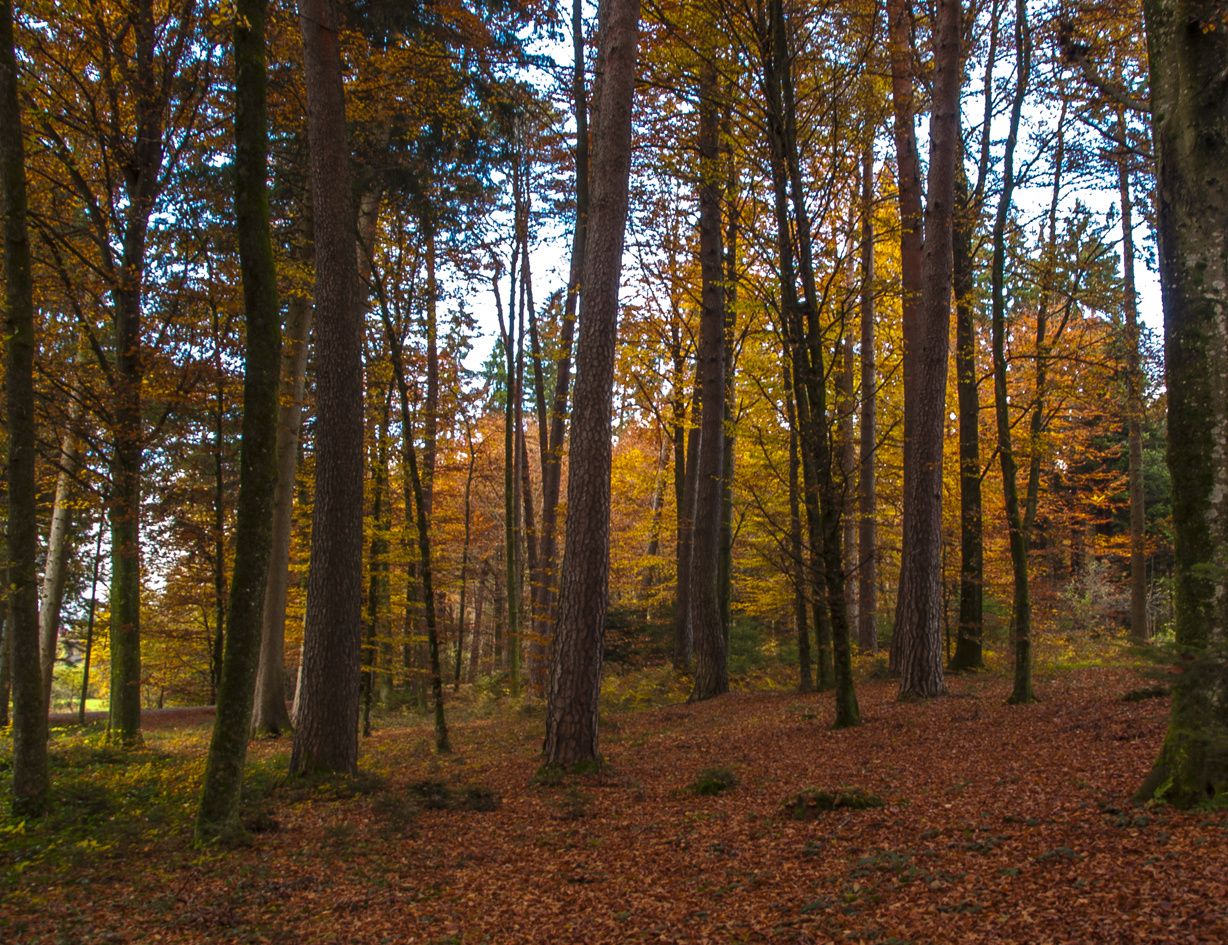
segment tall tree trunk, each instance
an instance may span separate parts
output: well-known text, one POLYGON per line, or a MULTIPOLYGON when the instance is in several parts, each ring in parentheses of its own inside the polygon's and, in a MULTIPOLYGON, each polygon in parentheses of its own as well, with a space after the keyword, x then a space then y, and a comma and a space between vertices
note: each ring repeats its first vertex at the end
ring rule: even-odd
POLYGON ((511 271, 512 288, 509 294, 509 313, 505 326, 496 273, 494 285, 499 324, 504 346, 506 377, 506 398, 504 408, 504 525, 505 585, 507 624, 506 640, 512 688, 518 690, 519 678, 520 624, 519 513, 517 502, 517 466, 516 401, 520 398, 517 383, 515 350, 516 346, 515 303, 516 268, 520 245, 518 238, 513 249, 511 271))
MULTIPOLYGON (((910 496, 916 469, 914 438, 916 396, 915 389, 916 363, 919 352, 919 309, 921 301, 923 218, 920 164, 915 131, 915 53, 912 36, 912 6, 910 0, 886 0, 893 111, 893 125, 900 224, 901 307, 903 344, 902 369, 904 408, 903 477, 905 495, 910 496)), ((900 647, 903 642, 901 612, 913 554, 902 554, 897 582, 896 612, 889 656, 891 672, 899 674, 900 647)), ((914 506, 909 499, 905 514, 911 524, 914 506)))
POLYGON ((786 369, 784 373, 786 392, 786 404, 789 427, 789 478, 791 573, 794 596, 794 611, 799 661, 799 692, 807 693, 815 690, 812 672, 810 638, 807 615, 808 605, 806 589, 808 568, 803 551, 803 543, 799 475, 800 469, 799 442, 791 385, 790 372, 786 369))
POLYGON ((566 765, 598 758, 598 705, 608 587, 612 384, 618 320, 618 297, 628 201, 631 141, 631 112, 638 40, 639 0, 602 0, 599 6, 599 40, 592 131, 593 160, 590 223, 581 284, 583 316, 577 350, 577 378, 569 472, 568 521, 582 525, 567 529, 554 651, 549 682, 544 752, 547 763, 566 765))
POLYGON ((262 622, 262 638, 252 728, 254 734, 276 738, 291 731, 291 722, 286 706, 284 644, 291 541, 299 439, 302 421, 308 346, 314 309, 310 298, 302 294, 291 295, 287 308, 287 333, 280 366, 280 400, 276 443, 278 471, 272 510, 272 546, 262 622))
POLYGON ((857 500, 858 444, 854 428, 855 398, 856 391, 855 374, 854 334, 857 323, 856 319, 854 261, 851 257, 846 264, 848 268, 846 284, 847 292, 842 319, 838 366, 839 370, 836 409, 840 450, 840 481, 839 485, 843 530, 842 543, 842 572, 845 576, 845 599, 846 621, 850 628, 859 627, 858 530, 857 500))
MULTIPOLYGON (((694 527, 697 511, 699 456, 701 432, 696 415, 703 409, 698 389, 692 403, 692 426, 688 429, 681 427, 685 449, 681 451, 682 488, 681 499, 677 503, 676 585, 673 645, 673 665, 678 670, 685 670, 690 664, 694 646, 693 605, 693 581, 694 527)), ((679 453, 676 445, 676 464, 679 453)))
POLYGON ((958 671, 983 667, 982 641, 983 627, 983 560, 981 478, 979 443, 980 404, 976 360, 977 343, 972 293, 974 289, 975 273, 973 254, 973 236, 979 215, 975 209, 966 174, 961 166, 957 171, 957 203, 953 244, 953 275, 956 311, 956 365, 959 426, 961 559, 959 613, 955 650, 950 662, 951 669, 958 671))
POLYGON ((101 563, 103 528, 99 522, 94 559, 83 659, 81 689, 77 724, 84 725, 86 721, 86 708, 89 690, 91 662, 97 603, 97 588, 101 563))
POLYGON ((697 367, 701 380, 703 402, 697 473, 697 492, 692 561, 692 620, 697 660, 694 683, 689 701, 702 701, 729 691, 724 629, 721 620, 717 586, 724 451, 725 363, 725 312, 721 206, 722 183, 719 162, 719 111, 716 99, 717 71, 711 48, 701 62, 698 147, 699 155, 699 257, 702 283, 699 346, 697 350, 697 367))
POLYGON ((877 487, 876 470, 877 430, 877 374, 875 328, 874 152, 872 136, 867 135, 861 159, 860 310, 861 403, 858 483, 858 511, 859 519, 858 542, 858 645, 863 652, 873 653, 878 651, 877 618, 877 487))
POLYGON ((931 106, 929 163, 921 267, 921 298, 911 345, 905 326, 905 360, 912 358, 912 370, 905 369, 905 476, 902 547, 908 550, 902 570, 892 644, 897 647, 901 698, 938 696, 945 693, 942 640, 941 521, 945 407, 953 268, 953 226, 956 167, 960 152, 959 93, 962 80, 962 6, 960 0, 937 0, 934 27, 934 68, 931 106))
POLYGON ((995 410, 1014 583, 1014 598, 1012 620, 1015 639, 1015 673, 1014 688, 1008 701, 1017 704, 1035 701, 1031 680, 1031 629, 1026 536, 1020 510, 1017 485, 1017 468, 1011 441, 1005 351, 1005 233, 1010 213, 1014 186, 1014 155, 1022 107, 1030 72, 1031 37, 1026 18, 1025 0, 1017 0, 1015 31, 1018 61, 1008 136, 1003 159, 1003 184, 993 231, 993 256, 991 276, 991 293, 992 342, 995 386, 995 410))
POLYGON ((235 209, 246 318, 246 352, 234 571, 230 589, 221 684, 195 831, 197 843, 240 832, 239 806, 259 656, 268 566, 272 543, 272 508, 278 475, 277 430, 281 336, 276 269, 272 247, 267 188, 267 138, 265 31, 266 0, 238 0, 235 25, 236 109, 235 209))
POLYGON ((589 200, 588 167, 589 163, 588 116, 585 82, 583 0, 573 0, 572 14, 573 64, 573 106, 577 129, 575 149, 576 184, 576 212, 567 289, 555 368, 554 398, 550 408, 548 447, 541 457, 542 497, 540 560, 543 576, 538 593, 541 624, 537 632, 544 641, 547 661, 552 660, 557 583, 557 530, 563 447, 571 374, 572 347, 583 262, 585 254, 589 200))
MULTIPOLYGON (((1149 636, 1147 613, 1146 532, 1142 436, 1144 379, 1140 367, 1140 338, 1134 261, 1133 208, 1128 158, 1124 145, 1117 164, 1122 233, 1123 291, 1126 337, 1126 366, 1129 466, 1131 607, 1130 638, 1133 642, 1144 642, 1149 636)), ((1125 118, 1120 106, 1117 113, 1118 136, 1125 140, 1125 118)))
MULTIPOLYGON (((469 455, 463 507, 464 529, 460 577, 459 612, 457 622, 457 648, 454 679, 454 685, 459 686, 461 675, 467 596, 472 517, 471 506, 472 486, 475 475, 476 461, 470 422, 467 416, 464 418, 466 438, 469 455)), ((479 608, 474 620, 473 639, 477 643, 479 608)), ((471 669, 477 658, 471 656, 471 669)))
POLYGON ((364 663, 362 729, 365 738, 371 735, 370 712, 375 695, 381 646, 388 639, 389 602, 389 534, 391 527, 389 488, 389 426, 391 410, 392 382, 385 391, 376 429, 372 470, 372 535, 369 548, 367 607, 367 637, 363 659, 364 663))
POLYGON ((1143 5, 1148 39, 1153 138, 1156 156, 1158 236, 1165 328, 1168 411, 1168 459, 1173 495, 1175 633, 1184 672, 1175 677, 1170 726, 1155 765, 1138 794, 1183 806, 1222 799, 1228 792, 1228 678, 1228 468, 1222 451, 1228 438, 1228 266, 1228 104, 1228 33, 1222 27, 1222 6, 1209 0, 1145 0, 1143 5))
POLYGON ((357 769, 357 732, 361 662, 361 617, 363 468, 362 327, 356 299, 358 276, 337 14, 332 0, 301 0, 299 7, 304 53, 304 78, 307 89, 316 265, 316 478, 301 685, 290 769, 296 775, 321 770, 353 774, 357 769))
POLYGON ((6 551, 9 657, 13 694, 12 806, 15 816, 40 816, 47 807, 50 787, 47 748, 48 732, 39 659, 36 557, 37 552, 36 435, 33 382, 35 346, 33 288, 28 232, 25 166, 11 0, 0 0, 0 122, 6 130, 0 140, 0 206, 4 206, 3 232, 6 281, 4 310, 6 347, 5 388, 6 401, 7 519, 6 551))
POLYGON ((69 397, 67 424, 61 449, 51 524, 48 537, 44 575, 39 597, 40 657, 44 697, 44 711, 50 711, 51 692, 68 561, 71 549, 72 485, 80 467, 80 442, 77 427, 81 417, 80 392, 74 385, 69 397))

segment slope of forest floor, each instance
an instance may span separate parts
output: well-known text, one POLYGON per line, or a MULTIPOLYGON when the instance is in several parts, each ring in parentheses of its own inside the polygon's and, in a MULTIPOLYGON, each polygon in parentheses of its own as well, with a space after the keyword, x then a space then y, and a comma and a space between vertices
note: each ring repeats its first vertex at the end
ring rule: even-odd
POLYGON ((1155 689, 1154 670, 1118 665, 1048 671, 1037 678, 1038 705, 1004 706, 1010 681, 996 673, 951 678, 949 699, 899 704, 891 681, 866 681, 859 688, 864 725, 833 732, 830 694, 738 692, 703 704, 607 711, 601 737, 608 765, 586 775, 539 771, 542 712, 503 701, 501 710, 452 725, 453 756, 435 755, 428 723, 416 715, 387 717, 363 744, 362 777, 305 782, 284 782, 286 743, 253 744, 246 815, 254 843, 241 849, 194 851, 188 840, 208 726, 151 731, 144 751, 126 755, 101 747, 99 735, 59 733, 54 748, 57 812, 41 823, 0 822, 0 940, 10 943, 297 942, 310 943, 937 942, 1228 942, 1228 811, 1135 806, 1129 799, 1156 757, 1170 702, 1155 689), (781 805, 812 787, 796 806, 808 819, 792 819, 781 805))

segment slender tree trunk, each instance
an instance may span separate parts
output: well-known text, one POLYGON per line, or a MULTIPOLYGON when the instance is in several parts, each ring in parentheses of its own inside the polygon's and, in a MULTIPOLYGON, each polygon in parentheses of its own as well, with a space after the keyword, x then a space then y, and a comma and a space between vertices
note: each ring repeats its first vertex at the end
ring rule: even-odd
POLYGON ((789 478, 791 575, 794 592, 794 612, 798 646, 799 664, 799 693, 813 692, 814 688, 811 661, 810 637, 807 616, 808 604, 806 591, 807 581, 807 566, 803 551, 802 522, 800 511, 800 486, 799 482, 800 462, 798 437, 789 371, 785 370, 786 403, 789 426, 789 478))
POLYGON ((272 513, 272 546, 262 622, 262 638, 252 728, 254 734, 276 738, 291 731, 291 721, 286 708, 284 653, 285 626, 297 461, 302 420, 308 347, 313 311, 310 298, 297 293, 290 298, 287 309, 287 335, 281 361, 280 400, 276 445, 278 470, 272 513))
POLYGON ((967 178, 961 166, 957 171, 957 204, 953 245, 954 255, 953 275, 956 311, 956 364, 959 425, 961 558, 959 615, 955 650, 950 662, 951 669, 958 671, 983 667, 982 643, 983 625, 983 558, 981 480, 979 441, 980 405, 976 357, 977 343, 972 293, 974 289, 973 235, 978 221, 967 178))
POLYGON ((83 660, 81 694, 79 702, 78 723, 83 726, 86 721, 86 708, 89 691, 90 673, 97 600, 97 588, 101 563, 103 527, 99 522, 98 535, 94 557, 90 602, 88 610, 86 635, 83 660))
POLYGON ((1183 672, 1175 677, 1170 727, 1154 767, 1138 793, 1140 797, 1162 799, 1181 806, 1222 801, 1228 790, 1228 660, 1228 467, 1223 454, 1228 426, 1228 244, 1228 102, 1223 79, 1228 73, 1228 41, 1219 4, 1194 0, 1144 0, 1148 44, 1153 138, 1156 160, 1157 227, 1164 312, 1168 409, 1168 460, 1173 496, 1175 633, 1183 672))
POLYGON ((847 282, 848 295, 844 308, 839 360, 838 391, 836 406, 840 451, 840 490, 842 502, 842 572, 845 576, 846 620, 850 628, 859 627, 858 528, 857 502, 858 443, 854 428, 855 397, 856 393, 855 372, 854 331, 856 326, 853 263, 850 258, 847 282))
MULTIPOLYGON (((457 623, 457 648, 454 679, 454 685, 458 687, 461 680, 461 671, 467 598, 468 574, 472 519, 471 506, 472 485, 474 479, 476 462, 470 420, 465 417, 466 437, 469 455, 463 507, 464 529, 460 578, 459 613, 457 623)), ((473 640, 477 641, 478 629, 478 621, 475 615, 473 634, 473 640)), ((475 658, 471 658, 471 668, 475 658)))
POLYGON ((258 666, 268 566, 272 543, 272 509, 277 479, 277 426, 281 337, 275 262, 272 247, 266 179, 268 146, 266 101, 265 18, 267 0, 239 0, 235 27, 236 101, 235 209, 246 318, 246 346, 234 571, 231 583, 221 684, 195 832, 197 843, 243 832, 238 818, 240 798, 258 666))
POLYGON ((1014 157, 1022 106, 1029 78, 1031 45, 1030 33, 1026 19, 1025 0, 1017 0, 1015 32, 1018 60, 1016 86, 1010 118, 1010 126, 1003 159, 1003 185, 993 231, 993 256, 991 276, 991 307, 996 419, 1014 582, 1014 599, 1012 621, 1015 638, 1015 683, 1009 702, 1017 704, 1035 701, 1031 678, 1031 629, 1026 536, 1020 510, 1017 486, 1017 468, 1011 441, 1005 351, 1005 233, 1010 213, 1014 186, 1014 157))
POLYGON ((724 629, 721 620, 717 583, 720 544, 720 521, 724 459, 725 353, 725 312, 719 154, 719 111, 716 99, 717 71, 711 48, 700 65, 699 146, 699 256, 702 284, 699 346, 697 352, 697 368, 701 378, 703 406, 697 472, 697 492, 692 562, 692 619, 697 661, 694 684, 689 701, 702 701, 729 691, 724 629))
POLYGON ((694 525, 697 512, 699 456, 701 432, 696 415, 702 410, 701 398, 697 395, 692 402, 692 426, 684 433, 685 449, 681 452, 682 486, 681 500, 677 504, 676 591, 673 645, 673 662, 676 669, 682 671, 689 667, 694 647, 693 602, 693 583, 694 525))
POLYGON ((863 652, 874 653, 878 650, 877 619, 877 489, 876 468, 877 432, 877 378, 875 322, 874 150, 872 136, 868 136, 862 151, 861 176, 860 314, 861 402, 858 484, 858 511, 859 519, 858 542, 858 645, 863 652))
MULTIPOLYGON (((1143 464, 1142 425, 1144 416, 1143 393, 1144 381, 1140 367, 1140 344, 1136 285, 1134 265, 1133 206, 1127 153, 1123 150, 1118 160, 1118 184, 1122 225, 1123 295, 1126 335, 1126 366, 1129 467, 1131 602, 1130 640, 1140 643, 1148 639, 1146 556, 1146 523, 1143 464)), ((1120 107, 1117 116, 1118 135, 1125 139, 1125 121, 1120 107)))
POLYGON ((388 446, 392 388, 391 383, 386 391, 378 421, 372 471, 372 530, 368 566, 367 619, 367 640, 364 649, 364 663, 362 731, 365 738, 371 735, 370 714, 377 682, 380 650, 383 641, 387 639, 388 599, 388 564, 390 520, 389 507, 388 446))
POLYGON ((80 443, 76 427, 81 416, 80 393, 74 386, 70 398, 65 436, 61 447, 51 525, 48 537, 44 575, 40 592, 39 620, 40 656, 44 697, 44 711, 50 711, 51 693, 68 562, 71 548, 72 484, 80 467, 80 443))
POLYGON ((39 633, 37 607, 37 515, 35 469, 36 434, 33 381, 35 347, 33 288, 28 232, 25 166, 11 0, 0 0, 0 123, 6 130, 0 138, 0 204, 3 208, 3 232, 6 281, 4 309, 6 349, 5 387, 6 405, 7 515, 8 631, 13 697, 12 803, 14 816, 40 816, 47 808, 50 785, 47 750, 48 732, 39 659, 39 633))
POLYGON ((569 473, 568 520, 583 525, 567 529, 554 651, 550 674, 544 752, 547 763, 566 765, 598 758, 598 702, 604 639, 604 619, 608 600, 611 406, 621 264, 627 214, 631 143, 631 112, 638 40, 639 0, 602 0, 599 6, 599 42, 592 133, 593 160, 590 223, 581 285, 583 314, 577 352, 577 377, 569 473))
POLYGON ((301 685, 290 769, 296 775, 321 770, 353 774, 357 769, 357 732, 361 662, 362 496, 363 417, 362 326, 356 299, 358 277, 337 14, 332 0, 300 0, 300 13, 311 154, 313 219, 316 262, 316 478, 301 685))

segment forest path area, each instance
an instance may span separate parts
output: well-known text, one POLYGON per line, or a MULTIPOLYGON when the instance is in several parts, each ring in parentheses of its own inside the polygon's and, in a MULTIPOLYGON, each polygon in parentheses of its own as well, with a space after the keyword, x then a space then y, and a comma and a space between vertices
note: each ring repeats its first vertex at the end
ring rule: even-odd
POLYGON ((281 782, 286 744, 253 744, 248 824, 261 830, 247 849, 196 851, 187 843, 204 748, 202 731, 151 736, 145 761, 113 759, 114 777, 71 783, 86 750, 57 755, 58 790, 96 818, 92 834, 58 834, 58 852, 49 850, 50 823, 3 836, 0 940, 16 943, 372 943, 875 942, 884 943, 1228 942, 1228 811, 1181 811, 1129 802, 1156 755, 1168 718, 1168 698, 1122 699, 1155 685, 1154 678, 1132 667, 1063 670, 1038 677, 1039 704, 1006 707, 1009 681, 990 675, 952 678, 950 697, 926 703, 897 703, 892 681, 860 685, 864 725, 831 732, 831 694, 738 693, 701 704, 612 712, 603 720, 602 743, 609 765, 593 774, 539 777, 541 714, 504 708, 488 719, 453 724, 454 756, 435 756, 429 726, 417 718, 389 718, 363 745, 364 778, 307 785, 281 782), (801 805, 814 819, 790 819, 781 804, 808 788, 824 789, 846 806, 868 793, 884 801, 881 807, 801 805), (710 781, 738 781, 718 794, 700 794, 701 771, 710 781), (147 785, 146 800, 124 805, 139 783, 147 785))

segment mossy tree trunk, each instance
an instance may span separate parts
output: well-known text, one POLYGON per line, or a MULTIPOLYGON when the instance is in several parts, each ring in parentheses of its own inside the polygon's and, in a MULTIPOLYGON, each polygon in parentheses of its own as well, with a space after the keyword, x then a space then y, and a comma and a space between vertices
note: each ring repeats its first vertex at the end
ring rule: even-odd
POLYGON ((1168 459, 1173 495, 1175 633, 1179 652, 1169 730, 1153 769, 1138 792, 1141 798, 1163 799, 1181 806, 1228 797, 1228 466, 1223 449, 1228 440, 1228 56, 1228 37, 1222 4, 1213 0, 1145 0, 1157 185, 1158 235, 1164 313, 1168 404, 1168 459))
POLYGON ((246 318, 246 354, 234 570, 231 582, 217 710, 195 829, 197 843, 243 832, 239 820, 239 807, 261 644, 265 595, 272 542, 272 507, 278 477, 277 430, 281 336, 276 269, 272 246, 266 178, 268 147, 266 92, 265 20, 267 0, 238 0, 235 30, 235 209, 246 318))

